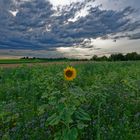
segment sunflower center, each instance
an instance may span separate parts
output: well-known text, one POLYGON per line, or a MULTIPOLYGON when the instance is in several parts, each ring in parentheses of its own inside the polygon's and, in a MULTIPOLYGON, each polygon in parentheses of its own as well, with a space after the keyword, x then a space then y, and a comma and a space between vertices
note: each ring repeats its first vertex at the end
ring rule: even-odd
POLYGON ((70 77, 74 74, 73 73, 71 70, 67 70, 66 72, 66 76, 69 77, 70 77))

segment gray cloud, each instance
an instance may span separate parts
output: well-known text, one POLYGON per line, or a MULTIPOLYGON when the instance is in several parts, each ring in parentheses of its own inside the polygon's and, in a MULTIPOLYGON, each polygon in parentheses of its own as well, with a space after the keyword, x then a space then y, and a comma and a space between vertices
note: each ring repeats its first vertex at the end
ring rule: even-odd
POLYGON ((133 39, 137 40, 135 39, 140 39, 140 32, 135 34, 129 35, 129 39, 133 40, 133 39))
MULTIPOLYGON (((111 10, 103 10, 98 7, 94 7, 90 5, 88 10, 89 14, 84 17, 82 17, 75 21, 76 22, 69 21, 70 18, 74 18, 75 14, 82 9, 87 6, 87 3, 91 3, 92 0, 87 0, 83 2, 73 3, 70 5, 60 8, 60 7, 55 11, 52 6, 48 1, 44 0, 36 0, 21 2, 16 1, 16 3, 12 0, 1 0, 0 3, 0 48, 4 49, 8 48, 21 49, 46 49, 64 46, 72 46, 80 44, 87 38, 94 38, 106 36, 106 38, 108 34, 115 34, 123 32, 134 31, 140 27, 140 20, 135 21, 131 19, 133 18, 129 16, 136 11, 132 7, 128 7, 123 10, 119 11, 111 10), (13 10, 18 10, 17 16, 13 16, 10 10, 15 11, 13 10)), ((138 39, 136 34, 135 36, 129 38, 131 39, 138 39)), ((85 44, 81 46, 85 47, 85 44)))

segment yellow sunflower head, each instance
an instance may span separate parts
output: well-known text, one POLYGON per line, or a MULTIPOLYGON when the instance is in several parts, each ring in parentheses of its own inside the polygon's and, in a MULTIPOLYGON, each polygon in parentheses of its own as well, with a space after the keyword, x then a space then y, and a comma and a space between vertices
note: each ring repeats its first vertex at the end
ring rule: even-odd
POLYGON ((64 75, 66 80, 70 81, 76 78, 76 69, 72 67, 66 67, 68 68, 64 69, 64 75))

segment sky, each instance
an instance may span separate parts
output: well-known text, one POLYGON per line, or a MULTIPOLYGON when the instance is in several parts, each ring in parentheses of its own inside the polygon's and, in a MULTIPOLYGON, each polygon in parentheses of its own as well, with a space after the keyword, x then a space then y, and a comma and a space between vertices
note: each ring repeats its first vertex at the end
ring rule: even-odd
POLYGON ((123 53, 136 52, 140 53, 140 0, 0 0, 0 58, 17 57, 29 56, 30 57, 59 57, 90 58, 94 55, 109 55, 113 53, 123 53))

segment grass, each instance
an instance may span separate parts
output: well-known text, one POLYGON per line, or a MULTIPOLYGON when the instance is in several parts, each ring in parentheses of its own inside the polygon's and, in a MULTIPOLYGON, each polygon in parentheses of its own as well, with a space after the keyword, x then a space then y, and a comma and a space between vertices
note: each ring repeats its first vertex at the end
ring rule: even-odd
POLYGON ((71 137, 71 140, 75 139, 86 140, 139 140, 140 138, 140 61, 132 62, 106 62, 86 64, 78 64, 74 66, 77 71, 77 76, 75 80, 71 82, 65 81, 63 77, 63 69, 68 65, 52 65, 48 67, 42 66, 28 67, 24 66, 12 69, 0 69, 0 139, 5 140, 51 140, 60 138, 59 134, 59 130, 61 130, 61 139, 65 140, 67 132, 66 130, 67 126, 62 125, 62 121, 66 123, 73 134, 77 135, 77 137, 71 137), (76 116, 76 112, 79 108, 85 111, 84 115, 79 118, 76 116), (61 120, 57 118, 63 108, 68 109, 67 111, 61 120), (57 113, 54 124, 54 120, 47 122, 54 113, 57 113), (77 108, 71 113, 68 117, 69 112, 72 107, 77 108), (61 105, 59 101, 62 101, 61 105), (89 114, 90 120, 88 117, 89 114))
POLYGON ((33 63, 46 62, 45 60, 33 59, 0 59, 0 64, 15 64, 28 63, 33 63))
POLYGON ((73 59, 59 58, 52 58, 54 59, 49 58, 43 59, 45 58, 29 58, 27 59, 0 59, 0 64, 17 64, 32 63, 36 63, 51 62, 65 62, 63 61, 68 62, 70 62, 77 61, 75 62, 80 61, 88 61, 86 60, 82 59, 84 60, 80 59, 82 60, 77 59, 73 59))

